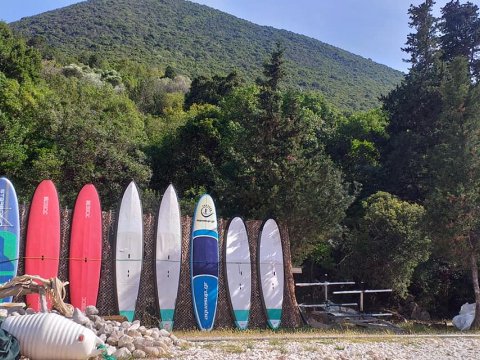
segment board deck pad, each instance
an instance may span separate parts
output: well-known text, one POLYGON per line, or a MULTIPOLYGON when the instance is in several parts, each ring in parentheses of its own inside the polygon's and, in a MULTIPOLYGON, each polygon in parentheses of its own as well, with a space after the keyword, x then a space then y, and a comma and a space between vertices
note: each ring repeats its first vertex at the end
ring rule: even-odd
POLYGON ((284 286, 284 272, 283 251, 279 229, 277 223, 272 219, 268 219, 263 225, 260 234, 260 238, 258 246, 258 266, 261 289, 262 300, 266 314, 268 326, 273 329, 277 329, 280 325, 282 313, 284 286))
POLYGON ((219 260, 217 219, 215 207, 213 200, 207 193, 198 200, 192 221, 191 248, 191 270, 192 292, 193 304, 195 316, 198 325, 201 330, 211 330, 213 327, 217 308, 218 292, 219 260))
POLYGON ((88 184, 83 187, 79 193, 74 207, 71 230, 70 245, 69 275, 70 301, 73 306, 85 312, 86 307, 90 305, 96 306, 99 287, 102 251, 102 215, 100 201, 96 188, 93 184, 88 184))
MULTIPOLYGON (((0 284, 7 282, 17 275, 19 253, 20 233, 20 226, 18 201, 15 189, 12 183, 6 177, 1 177, 0 180, 0 284)), ((12 297, 0 299, 0 302, 12 302, 12 297)))
MULTIPOLYGON (((28 223, 26 238, 25 261, 25 274, 32 275, 37 275, 43 278, 47 279, 58 276, 60 245, 60 214, 58 194, 54 184, 51 180, 43 180, 37 187, 33 196, 29 212, 28 223)), ((38 311, 40 310, 40 298, 38 294, 31 294, 26 296, 27 305, 38 311)), ((48 308, 51 308, 51 302, 48 300, 48 308)))
POLYGON ((125 191, 122 198, 118 217, 115 252, 115 267, 116 287, 118 306, 120 314, 124 316, 131 322, 135 315, 135 308, 139 290, 141 270, 142 270, 143 252, 143 219, 141 202, 136 184, 132 181, 125 191))
POLYGON ((179 205, 177 196, 173 185, 169 185, 163 196, 159 209, 157 225, 156 242, 156 271, 157 293, 161 320, 160 327, 169 331, 173 330, 175 309, 180 277, 181 253, 181 242, 182 238, 181 227, 181 218, 179 205))
POLYGON ((239 217, 235 217, 230 222, 226 233, 225 248, 225 260, 227 287, 228 293, 236 327, 242 330, 247 329, 250 314, 251 302, 251 259, 247 231, 243 220, 239 217))

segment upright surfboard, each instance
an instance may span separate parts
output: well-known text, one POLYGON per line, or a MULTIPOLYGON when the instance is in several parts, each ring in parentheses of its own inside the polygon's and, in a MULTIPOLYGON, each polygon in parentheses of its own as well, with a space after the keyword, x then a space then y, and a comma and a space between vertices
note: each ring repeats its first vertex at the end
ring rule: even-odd
POLYGON ((218 286, 219 264, 217 220, 215 206, 212 199, 209 195, 205 194, 200 199, 197 204, 192 221, 191 250, 191 278, 193 303, 194 311, 198 326, 202 330, 211 330, 213 327, 216 313, 218 296, 218 286))
MULTIPOLYGON (((26 238, 25 259, 25 273, 29 275, 38 275, 43 278, 47 279, 58 276, 59 259, 60 249, 60 214, 58 194, 54 184, 51 180, 43 180, 36 189, 30 206, 26 238)), ((36 294, 31 294, 26 296, 27 305, 31 307, 36 311, 40 310, 40 297, 36 294)), ((47 306, 51 307, 50 302, 47 306)))
MULTIPOLYGON (((19 253, 20 231, 19 210, 17 196, 14 188, 12 184, 7 178, 1 177, 0 180, 0 283, 7 282, 17 275, 19 253)), ((0 299, 0 302, 12 302, 12 297, 0 299)))
POLYGON ((268 325, 273 329, 277 329, 280 325, 282 313, 284 286, 284 272, 283 251, 279 229, 277 224, 274 219, 269 219, 263 225, 260 235, 258 247, 258 277, 260 282, 262 302, 266 313, 268 325))
POLYGON ((98 194, 93 184, 87 184, 82 188, 77 197, 73 213, 71 229, 69 261, 70 302, 75 307, 83 311, 90 305, 96 306, 99 287, 101 265, 102 249, 102 217, 100 201, 98 194))
POLYGON ((138 191, 136 184, 132 181, 128 186, 123 195, 120 206, 118 216, 115 253, 116 287, 118 306, 120 314, 124 316, 130 321, 134 319, 136 302, 138 295, 142 267, 143 253, 143 219, 141 203, 138 191))
POLYGON ((163 196, 158 213, 156 240, 156 275, 158 300, 161 320, 160 327, 170 331, 173 327, 174 316, 180 276, 181 252, 181 241, 182 239, 180 210, 177 196, 175 191, 173 185, 169 185, 163 196))
POLYGON ((227 284, 227 288, 231 306, 233 313, 235 324, 239 329, 246 329, 248 325, 251 303, 251 259, 247 231, 243 220, 239 217, 235 217, 229 222, 225 243, 225 269, 227 284))

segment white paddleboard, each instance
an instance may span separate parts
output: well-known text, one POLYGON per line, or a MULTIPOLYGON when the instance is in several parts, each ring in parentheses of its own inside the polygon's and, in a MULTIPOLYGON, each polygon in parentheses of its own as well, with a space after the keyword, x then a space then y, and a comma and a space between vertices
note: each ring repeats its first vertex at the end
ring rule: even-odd
POLYGON ((169 185, 163 196, 160 206, 158 215, 156 239, 156 272, 157 290, 161 321, 159 326, 169 331, 173 329, 174 314, 179 284, 181 259, 181 242, 182 238, 181 229, 181 220, 179 204, 173 185, 169 185))
POLYGON ((239 329, 246 329, 248 325, 251 303, 251 259, 247 231, 243 220, 239 217, 235 217, 229 222, 225 243, 225 256, 226 272, 227 288, 233 313, 235 324, 239 329))
POLYGON ((279 229, 277 223, 272 219, 268 219, 262 226, 258 248, 258 266, 259 278, 263 303, 267 317, 267 323, 273 329, 277 329, 280 325, 282 313, 284 286, 284 271, 283 252, 279 229))
POLYGON ((132 181, 125 191, 122 199, 118 215, 115 255, 116 277, 116 288, 119 312, 131 322, 134 317, 136 301, 138 296, 143 257, 143 220, 142 209, 138 190, 136 184, 132 181))

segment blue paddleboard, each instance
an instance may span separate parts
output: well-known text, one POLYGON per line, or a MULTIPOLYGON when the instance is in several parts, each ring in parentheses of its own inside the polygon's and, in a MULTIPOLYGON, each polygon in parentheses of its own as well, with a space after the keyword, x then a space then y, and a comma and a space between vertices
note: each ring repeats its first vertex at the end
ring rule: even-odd
MULTIPOLYGON (((0 180, 0 284, 7 282, 17 275, 19 251, 20 231, 19 211, 17 196, 14 188, 12 184, 7 178, 1 177, 0 180)), ((12 301, 12 297, 8 297, 0 300, 0 302, 8 302, 12 301)))
POLYGON ((218 294, 219 258, 217 218, 214 203, 212 199, 209 195, 205 194, 198 201, 192 221, 191 250, 191 273, 193 305, 194 311, 198 326, 202 330, 210 330, 213 328, 217 306, 218 294))

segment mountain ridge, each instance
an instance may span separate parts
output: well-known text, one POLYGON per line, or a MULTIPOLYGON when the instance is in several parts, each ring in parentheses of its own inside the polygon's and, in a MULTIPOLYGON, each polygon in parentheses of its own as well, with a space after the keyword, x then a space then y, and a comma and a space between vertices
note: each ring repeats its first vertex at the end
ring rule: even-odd
POLYGON ((27 37, 38 35, 44 38, 49 45, 73 56, 78 56, 82 53, 94 53, 109 59, 132 58, 139 62, 160 67, 172 66, 180 72, 190 76, 225 74, 235 69, 250 82, 261 74, 261 66, 277 41, 284 45, 288 74, 287 85, 305 89, 319 90, 331 102, 345 110, 364 110, 378 105, 378 98, 389 91, 402 80, 403 73, 313 38, 286 30, 256 24, 206 6, 183 0, 140 0, 133 4, 126 0, 89 0, 9 23, 13 29, 27 37))

